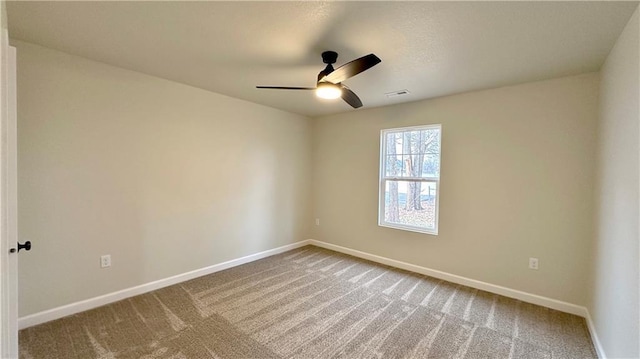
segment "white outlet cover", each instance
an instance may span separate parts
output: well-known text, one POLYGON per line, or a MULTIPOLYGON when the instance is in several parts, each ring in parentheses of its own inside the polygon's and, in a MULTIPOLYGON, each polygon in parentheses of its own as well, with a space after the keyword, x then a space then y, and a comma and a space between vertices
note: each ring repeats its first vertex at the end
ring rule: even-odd
POLYGON ((111 259, 110 255, 105 255, 101 256, 101 268, 111 267, 111 259))

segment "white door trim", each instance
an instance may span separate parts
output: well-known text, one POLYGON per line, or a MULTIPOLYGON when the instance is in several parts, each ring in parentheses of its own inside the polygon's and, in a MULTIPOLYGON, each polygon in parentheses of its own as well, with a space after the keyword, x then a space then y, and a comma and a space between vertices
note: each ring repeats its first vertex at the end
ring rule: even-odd
MULTIPOLYGON (((16 246, 18 241, 17 182, 17 129, 16 68, 16 48, 8 45, 7 100, 7 135, 6 139, 7 143, 6 147, 7 151, 7 170, 6 174, 7 188, 7 201, 6 205, 7 225, 7 238, 10 248, 16 246)), ((8 331, 8 352, 7 358, 18 358, 18 351, 18 253, 10 254, 8 273, 8 291, 6 294, 8 298, 8 317, 9 322, 8 331)))
MULTIPOLYGON (((9 46, 8 31, 4 22, 0 36, 0 279, 0 287, 2 291, 0 295, 0 358, 18 358, 18 349, 17 264, 17 253, 9 253, 10 248, 16 247, 17 237, 17 150, 16 75, 16 49, 9 46)), ((3 10, 2 22, 7 21, 3 10)))

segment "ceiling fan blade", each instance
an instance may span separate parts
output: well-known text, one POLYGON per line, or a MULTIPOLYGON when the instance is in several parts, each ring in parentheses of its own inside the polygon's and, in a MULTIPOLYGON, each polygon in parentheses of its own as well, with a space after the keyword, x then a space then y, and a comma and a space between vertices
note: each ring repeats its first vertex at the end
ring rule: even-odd
POLYGON ((360 73, 372 67, 381 62, 381 60, 377 56, 373 54, 369 54, 345 64, 336 69, 321 79, 320 81, 325 81, 335 83, 339 83, 360 73))
POLYGON ((344 101, 354 108, 358 108, 363 106, 362 102, 356 94, 348 88, 346 86, 342 86, 342 96, 341 96, 344 101))
POLYGON ((317 88, 303 87, 293 87, 273 86, 256 86, 256 88, 261 89, 272 89, 291 90, 314 90, 317 88))

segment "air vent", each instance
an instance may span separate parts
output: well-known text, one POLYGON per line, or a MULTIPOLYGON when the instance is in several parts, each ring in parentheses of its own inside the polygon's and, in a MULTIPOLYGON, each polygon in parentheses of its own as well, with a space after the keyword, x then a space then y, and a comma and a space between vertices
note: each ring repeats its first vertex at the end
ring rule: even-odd
POLYGON ((410 93, 408 90, 404 89, 405 90, 401 90, 385 93, 385 96, 388 98, 392 98, 401 96, 405 96, 409 94, 410 93))

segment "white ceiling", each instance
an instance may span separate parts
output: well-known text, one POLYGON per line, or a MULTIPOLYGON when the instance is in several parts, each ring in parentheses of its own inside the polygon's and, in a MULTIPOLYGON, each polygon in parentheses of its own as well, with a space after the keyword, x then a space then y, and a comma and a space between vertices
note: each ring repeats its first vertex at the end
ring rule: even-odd
POLYGON ((11 2, 7 4, 10 37, 42 45, 76 55, 296 113, 313 116, 353 111, 343 100, 320 100, 307 91, 258 90, 255 85, 314 86, 317 73, 324 68, 320 55, 323 50, 338 51, 337 66, 372 52, 382 59, 382 63, 345 82, 361 99, 367 108, 598 70, 639 2, 179 2, 11 2), (384 93, 408 89, 411 95, 389 99, 384 93))

